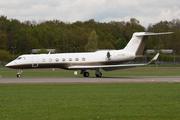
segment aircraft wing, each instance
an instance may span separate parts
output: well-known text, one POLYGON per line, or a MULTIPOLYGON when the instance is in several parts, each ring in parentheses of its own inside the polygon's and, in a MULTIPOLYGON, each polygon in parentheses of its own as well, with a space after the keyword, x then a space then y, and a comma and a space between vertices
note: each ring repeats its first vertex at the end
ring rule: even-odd
POLYGON ((96 68, 101 69, 102 69, 106 71, 108 71, 122 69, 132 68, 138 66, 142 66, 152 64, 154 64, 157 59, 159 55, 159 53, 157 53, 153 59, 148 63, 144 64, 125 64, 111 65, 99 65, 85 66, 70 66, 69 69, 74 70, 90 69, 98 69, 96 68))

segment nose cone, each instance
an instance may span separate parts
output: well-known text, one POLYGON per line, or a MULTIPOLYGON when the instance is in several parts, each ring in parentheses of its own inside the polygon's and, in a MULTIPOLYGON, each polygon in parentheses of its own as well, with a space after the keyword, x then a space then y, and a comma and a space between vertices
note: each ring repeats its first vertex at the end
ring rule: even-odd
POLYGON ((6 63, 6 67, 13 68, 15 66, 15 62, 13 61, 11 62, 7 64, 6 63))

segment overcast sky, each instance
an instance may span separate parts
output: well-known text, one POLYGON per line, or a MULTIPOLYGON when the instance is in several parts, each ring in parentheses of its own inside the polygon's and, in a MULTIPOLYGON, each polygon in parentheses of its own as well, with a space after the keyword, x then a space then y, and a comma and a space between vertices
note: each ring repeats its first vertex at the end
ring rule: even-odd
POLYGON ((180 19, 180 0, 0 0, 0 15, 5 15, 9 19, 17 19, 22 22, 26 20, 36 20, 37 22, 40 20, 52 20, 57 19, 65 22, 86 21, 90 19, 93 19, 98 22, 122 21, 129 21, 133 17, 140 21, 140 24, 146 27, 151 23, 153 24, 165 20, 170 21, 173 19, 180 19))

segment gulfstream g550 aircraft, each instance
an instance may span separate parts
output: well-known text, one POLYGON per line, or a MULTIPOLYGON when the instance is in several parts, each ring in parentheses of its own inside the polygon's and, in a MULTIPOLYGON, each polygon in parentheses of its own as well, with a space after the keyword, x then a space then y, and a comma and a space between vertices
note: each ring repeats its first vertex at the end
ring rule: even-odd
POLYGON ((23 69, 47 68, 60 68, 70 70, 81 70, 81 74, 85 75, 83 76, 85 77, 89 77, 89 72, 85 71, 88 70, 95 70, 95 73, 96 77, 100 77, 103 75, 100 71, 100 69, 107 71, 121 69, 130 68, 138 66, 148 65, 154 63, 157 59, 159 55, 159 52, 149 63, 145 64, 123 64, 136 58, 137 57, 142 56, 143 51, 145 46, 145 44, 149 35, 155 35, 170 34, 173 32, 159 33, 135 32, 137 33, 134 33, 131 39, 125 48, 120 50, 105 50, 93 52, 77 53, 70 53, 50 54, 38 54, 22 55, 20 56, 16 59, 7 64, 6 67, 12 68, 15 69, 19 69, 19 72, 17 73, 17 77, 20 77, 23 69))

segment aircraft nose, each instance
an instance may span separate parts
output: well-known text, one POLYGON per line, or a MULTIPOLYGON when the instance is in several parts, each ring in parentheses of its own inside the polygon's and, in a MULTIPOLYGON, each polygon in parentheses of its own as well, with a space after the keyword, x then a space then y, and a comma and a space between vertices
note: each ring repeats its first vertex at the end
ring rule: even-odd
POLYGON ((10 68, 11 67, 15 65, 14 62, 11 62, 5 65, 5 66, 10 68))
POLYGON ((9 62, 8 64, 4 65, 7 67, 11 66, 9 62))

